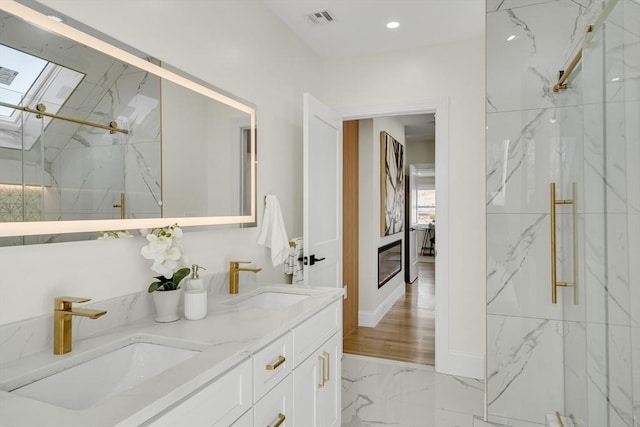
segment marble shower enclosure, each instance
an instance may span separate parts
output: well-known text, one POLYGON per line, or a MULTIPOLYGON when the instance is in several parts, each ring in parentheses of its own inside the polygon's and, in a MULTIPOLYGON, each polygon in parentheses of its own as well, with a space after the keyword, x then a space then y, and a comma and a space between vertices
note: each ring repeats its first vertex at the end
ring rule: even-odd
MULTIPOLYGON (((604 3, 593 0, 487 0, 487 12, 487 399, 489 420, 512 426, 544 425, 545 414, 557 411, 583 421, 590 426, 640 426, 640 254, 640 3, 634 0, 619 0, 602 29, 585 49, 582 63, 575 71, 568 90, 552 93, 558 72, 583 44, 586 25, 598 18, 604 3), (572 183, 577 182, 577 269, 579 286, 578 305, 574 305, 572 288, 559 288, 557 305, 551 303, 551 279, 549 182, 556 182, 558 198, 571 198, 572 183)), ((573 281, 573 218, 570 206, 560 206, 557 212, 558 280, 573 281)))

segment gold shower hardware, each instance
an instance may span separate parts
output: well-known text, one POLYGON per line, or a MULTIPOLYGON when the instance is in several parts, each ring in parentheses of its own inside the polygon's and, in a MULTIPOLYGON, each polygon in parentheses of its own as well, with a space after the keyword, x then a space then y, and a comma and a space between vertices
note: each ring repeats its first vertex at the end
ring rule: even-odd
POLYGON ((117 122, 111 121, 107 126, 99 123, 91 122, 70 117, 68 117, 46 112, 46 106, 41 103, 37 105, 35 110, 27 107, 1 102, 0 101, 0 106, 14 109, 36 114, 36 118, 41 118, 44 116, 67 121, 75 123, 94 127, 107 130, 112 134, 119 132, 124 134, 128 134, 129 130, 118 128, 117 122))
POLYGON ((551 281, 552 303, 557 304, 557 287, 574 287, 574 305, 578 305, 578 246, 577 233, 578 229, 577 224, 577 183, 572 183, 572 199, 556 199, 556 183, 550 183, 550 196, 551 248, 551 281), (557 281, 557 261, 556 238, 556 205, 572 205, 573 239, 573 267, 574 283, 568 282, 557 281))
MULTIPOLYGON (((559 78, 557 82, 553 88, 553 92, 558 92, 561 90, 567 89, 567 84, 565 83, 574 69, 580 61, 582 57, 583 48, 580 48, 574 57, 565 70, 561 70, 559 73, 559 78)), ((585 28, 587 33, 591 32, 593 29, 593 25, 589 25, 585 28)))
POLYGON ((558 425, 561 427, 564 427, 564 422, 563 424, 562 418, 559 412, 557 411, 556 410, 555 414, 558 421, 558 425))
POLYGON ((121 219, 125 219, 126 212, 125 193, 121 193, 120 196, 120 203, 118 204, 113 204, 113 208, 120 208, 120 215, 121 219))

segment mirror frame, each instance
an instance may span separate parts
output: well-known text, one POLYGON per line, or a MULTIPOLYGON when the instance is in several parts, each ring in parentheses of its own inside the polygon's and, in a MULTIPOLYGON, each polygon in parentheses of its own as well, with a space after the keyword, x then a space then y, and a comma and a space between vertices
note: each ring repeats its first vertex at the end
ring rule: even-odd
MULTIPOLYGON (((66 24, 55 21, 42 13, 15 1, 0 3, 0 9, 51 32, 75 41, 169 81, 237 109, 250 115, 251 127, 251 215, 240 216, 194 217, 95 220, 12 222, 0 222, 0 237, 104 231, 111 230, 122 230, 161 227, 171 224, 178 223, 181 227, 190 226, 256 224, 256 110, 254 106, 240 101, 211 88, 199 83, 200 79, 174 72, 156 65, 122 48, 66 24)), ((99 36, 109 40, 109 36, 99 36)))

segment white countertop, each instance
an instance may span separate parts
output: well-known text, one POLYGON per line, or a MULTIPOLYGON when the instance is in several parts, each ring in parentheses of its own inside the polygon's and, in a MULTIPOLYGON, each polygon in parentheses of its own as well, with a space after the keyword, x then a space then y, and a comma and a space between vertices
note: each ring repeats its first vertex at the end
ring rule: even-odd
POLYGON ((136 426, 162 411, 249 357, 254 352, 342 297, 342 289, 281 285, 269 285, 253 290, 244 289, 239 295, 210 298, 207 318, 196 321, 181 319, 172 323, 157 323, 151 318, 118 327, 103 334, 74 342, 72 352, 60 357, 47 352, 37 354, 0 366, 0 426, 136 426), (25 375, 35 379, 43 377, 42 371, 60 370, 131 343, 140 341, 162 344, 202 351, 189 359, 115 396, 84 410, 72 410, 15 395, 5 391, 16 387, 11 384, 24 383, 25 375), (276 310, 268 310, 224 304, 263 291, 281 291, 306 294, 311 296, 289 307, 276 310))

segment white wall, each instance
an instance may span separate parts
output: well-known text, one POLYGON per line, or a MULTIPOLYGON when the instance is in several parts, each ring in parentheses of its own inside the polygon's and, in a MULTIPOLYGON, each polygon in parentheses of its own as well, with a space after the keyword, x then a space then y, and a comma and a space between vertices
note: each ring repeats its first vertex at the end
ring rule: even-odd
POLYGON ((484 39, 480 38, 438 46, 419 48, 361 57, 325 61, 324 101, 336 109, 412 103, 443 97, 449 98, 449 228, 450 232, 449 299, 449 348, 455 352, 483 355, 485 335, 484 321, 485 279, 485 208, 484 97, 484 39))
POLYGON ((359 180, 360 184, 359 201, 359 218, 360 222, 359 235, 359 311, 373 317, 375 311, 381 309, 381 305, 404 283, 404 272, 399 273, 378 290, 378 248, 388 243, 403 239, 403 233, 380 237, 380 191, 381 155, 380 132, 384 130, 404 145, 404 125, 393 117, 382 117, 373 119, 361 120, 359 127, 360 134, 359 153, 359 180))
MULTIPOLYGON (((86 2, 71 0, 41 0, 46 4, 109 35, 161 59, 257 105, 258 151, 258 200, 268 191, 278 195, 289 235, 302 235, 302 167, 302 93, 308 91, 320 96, 322 91, 322 62, 259 1, 161 1, 94 0, 86 2), (109 15, 106 10, 121 12, 109 15)), ((48 313, 54 296, 66 294, 88 297, 98 301, 146 289, 152 277, 150 262, 138 254, 146 241, 139 238, 116 241, 95 241, 0 248, 1 291, 0 306, 0 325, 48 313)), ((259 231, 255 228, 186 233, 184 243, 191 260, 208 268, 207 273, 226 271, 230 259, 252 260, 264 269, 257 276, 261 280, 283 281, 282 268, 272 269, 268 251, 255 243, 259 231)), ((260 203, 257 214, 261 215, 263 207, 260 203)))
POLYGON ((409 166, 410 164, 423 163, 431 164, 435 163, 435 140, 419 140, 415 141, 408 141, 406 144, 406 152, 407 162, 405 165, 405 170, 408 174, 409 166))

